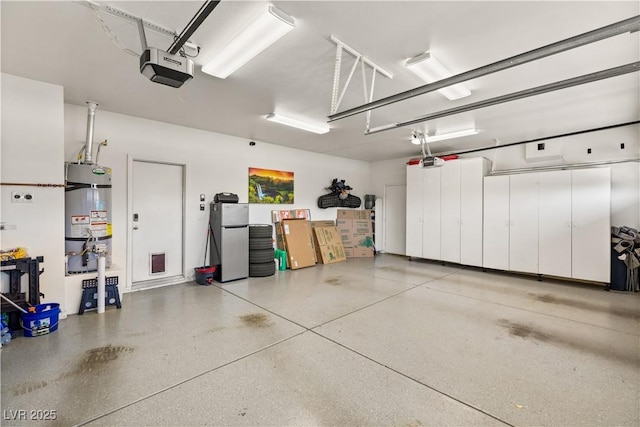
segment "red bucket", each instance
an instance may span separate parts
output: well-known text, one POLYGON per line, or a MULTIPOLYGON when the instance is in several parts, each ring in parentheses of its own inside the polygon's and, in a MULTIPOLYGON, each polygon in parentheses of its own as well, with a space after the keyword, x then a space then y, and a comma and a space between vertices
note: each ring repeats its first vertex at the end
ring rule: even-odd
POLYGON ((200 267, 194 268, 195 272, 195 281, 201 285, 210 285, 213 281, 214 275, 217 269, 217 266, 204 266, 200 267))

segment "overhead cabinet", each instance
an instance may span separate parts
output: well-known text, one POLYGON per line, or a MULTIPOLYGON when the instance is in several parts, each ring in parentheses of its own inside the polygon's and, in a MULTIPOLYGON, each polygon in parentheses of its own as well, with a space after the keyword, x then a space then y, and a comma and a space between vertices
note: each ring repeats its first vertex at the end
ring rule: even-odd
POLYGON ((407 217, 406 252, 408 256, 453 262, 478 266, 482 266, 482 250, 483 180, 490 168, 490 161, 482 158, 450 160, 441 167, 422 168, 417 165, 407 166, 407 217))
POLYGON ((594 168, 590 169, 569 170, 486 177, 484 181, 484 230, 483 267, 490 268, 602 282, 609 282, 610 266, 610 168, 594 168))

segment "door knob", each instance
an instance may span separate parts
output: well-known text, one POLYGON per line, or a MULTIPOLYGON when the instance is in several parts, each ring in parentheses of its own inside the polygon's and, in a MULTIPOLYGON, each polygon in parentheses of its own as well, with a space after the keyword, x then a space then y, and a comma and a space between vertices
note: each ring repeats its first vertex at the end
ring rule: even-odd
POLYGON ((134 231, 135 230, 138 230, 139 227, 137 226, 133 226, 134 231))

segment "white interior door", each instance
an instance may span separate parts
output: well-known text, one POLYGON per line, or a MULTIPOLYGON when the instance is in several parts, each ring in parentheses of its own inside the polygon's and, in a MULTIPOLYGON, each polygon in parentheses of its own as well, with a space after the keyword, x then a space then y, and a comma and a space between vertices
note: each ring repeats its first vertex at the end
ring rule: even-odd
POLYGON ((532 273, 538 273, 538 216, 539 202, 538 173, 524 173, 510 176, 510 223, 511 227, 509 237, 510 258, 509 263, 510 269, 514 271, 532 273))
POLYGON ((505 175, 501 176, 489 176, 484 178, 483 229, 483 267, 504 270, 509 270, 509 200, 510 194, 509 190, 510 182, 509 176, 505 175))
POLYGON ((609 168, 593 168, 593 169, 572 170, 572 216, 573 222, 572 245, 572 277, 577 279, 590 280, 609 283, 610 279, 610 220, 611 198, 611 176, 609 168))
POLYGON ((403 185, 389 185, 385 186, 384 205, 384 232, 385 252, 402 255, 405 255, 406 241, 405 237, 406 229, 405 225, 407 216, 406 208, 407 198, 407 187, 403 185))
POLYGON ((174 278, 183 275, 183 203, 184 175, 183 166, 134 160, 132 170, 132 206, 130 222, 132 229, 132 281, 134 286, 144 286, 145 281, 174 278))
POLYGON ((571 209, 571 171, 559 171, 543 172, 539 174, 539 274, 567 277, 571 277, 571 243, 572 239, 571 220, 572 216, 571 209))

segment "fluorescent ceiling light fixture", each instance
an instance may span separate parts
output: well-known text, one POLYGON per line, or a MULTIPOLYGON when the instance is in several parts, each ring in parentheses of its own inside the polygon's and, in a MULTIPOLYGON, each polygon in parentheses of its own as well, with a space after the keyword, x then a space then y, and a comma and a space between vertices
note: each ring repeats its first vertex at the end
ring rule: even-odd
MULTIPOLYGON (((425 52, 422 54, 407 60, 405 64, 406 67, 428 83, 432 83, 452 76, 454 74, 448 70, 429 52, 425 52)), ((462 84, 456 84, 439 90, 437 91, 450 100, 456 100, 470 95, 471 91, 462 84)))
POLYGON ((228 43, 220 51, 215 53, 213 59, 202 67, 202 72, 221 78, 227 77, 278 40, 295 27, 295 19, 281 11, 274 6, 270 4, 254 20, 250 22, 228 43))
POLYGON ((266 116, 267 120, 293 127, 307 131, 319 134, 324 134, 329 132, 330 128, 328 124, 311 123, 297 119, 292 118, 274 113, 272 113, 266 116))
POLYGON ((473 135, 478 134, 478 131, 473 128, 472 129, 468 129, 454 132, 441 134, 437 134, 432 136, 426 136, 426 142, 429 143, 439 141, 473 135))

